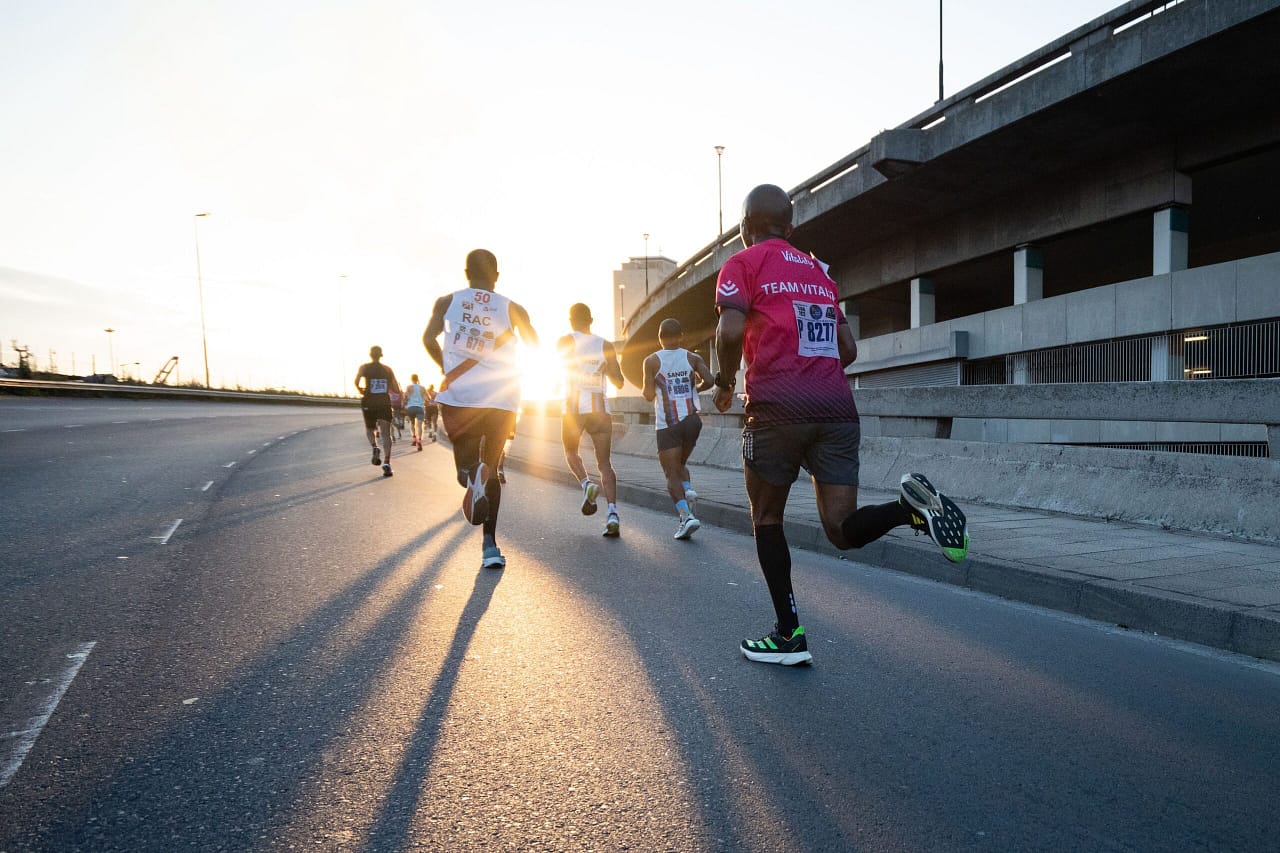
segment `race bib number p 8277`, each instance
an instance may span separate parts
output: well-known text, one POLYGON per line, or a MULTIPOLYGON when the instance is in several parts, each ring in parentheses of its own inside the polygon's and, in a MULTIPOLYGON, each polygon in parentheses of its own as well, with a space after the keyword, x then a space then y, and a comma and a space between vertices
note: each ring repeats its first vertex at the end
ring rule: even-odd
POLYGON ((802 357, 839 357, 838 345, 836 339, 836 311, 835 306, 793 301, 796 319, 798 336, 798 355, 802 357))

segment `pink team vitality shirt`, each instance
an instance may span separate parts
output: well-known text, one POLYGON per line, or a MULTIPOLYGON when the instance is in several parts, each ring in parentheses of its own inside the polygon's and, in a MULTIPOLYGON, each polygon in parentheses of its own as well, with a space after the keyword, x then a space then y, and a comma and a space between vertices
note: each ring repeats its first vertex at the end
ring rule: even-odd
POLYGON ((849 385, 840 362, 836 333, 839 325, 848 323, 838 304, 836 284, 811 257, 801 252, 782 239, 769 239, 734 254, 719 272, 716 294, 716 310, 737 309, 746 315, 743 350, 748 367, 745 380, 746 410, 749 425, 792 423, 857 421, 858 416, 849 385))

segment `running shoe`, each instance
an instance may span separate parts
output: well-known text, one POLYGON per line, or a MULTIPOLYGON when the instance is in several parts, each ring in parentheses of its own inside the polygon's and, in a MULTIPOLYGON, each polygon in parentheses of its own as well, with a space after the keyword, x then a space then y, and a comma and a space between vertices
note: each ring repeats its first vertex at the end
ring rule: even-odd
POLYGON ((481 568, 505 568, 506 561, 498 546, 493 545, 491 546, 486 546, 483 550, 481 568))
POLYGON ((481 462, 467 472, 467 490, 464 496, 462 507, 464 516, 472 525, 481 525, 487 520, 489 505, 485 490, 489 477, 487 465, 481 462))
POLYGON ((420 438, 414 442, 418 450, 420 453, 423 449, 423 444, 420 438))
POLYGON ((618 537, 620 534, 620 520, 617 513, 609 513, 604 531, 602 535, 606 537, 618 537))
POLYGON ((967 530, 966 516, 952 500, 937 491, 924 475, 912 473, 902 476, 900 501, 911 513, 911 526, 918 534, 925 533, 938 545, 947 559, 958 564, 966 558, 970 540, 967 530))
POLYGON ((673 538, 677 540, 687 540, 691 538, 694 532, 700 528, 700 521, 690 513, 680 519, 677 530, 673 538))
POLYGON ((372 449, 372 454, 371 465, 377 466, 381 464, 381 452, 379 447, 375 446, 372 449))
POLYGON ((691 514, 696 510, 695 502, 698 500, 698 494, 694 489, 690 488, 685 490, 684 497, 689 506, 691 514))
POLYGON ((505 470, 502 466, 497 469, 497 476, 499 483, 505 484, 507 482, 506 479, 505 470))
POLYGON ((392 468, 391 468, 390 464, 383 464, 382 469, 384 478, 393 476, 392 468))
POLYGON ((783 637, 775 624, 774 629, 770 634, 758 640, 743 640, 740 646, 743 655, 753 661, 791 666, 811 663, 812 657, 807 650, 807 644, 803 626, 797 627, 788 639, 783 637))
POLYGON ((596 513, 598 508, 596 502, 599 491, 599 485, 589 482, 583 486, 583 501, 581 507, 581 511, 583 515, 592 515, 596 513))

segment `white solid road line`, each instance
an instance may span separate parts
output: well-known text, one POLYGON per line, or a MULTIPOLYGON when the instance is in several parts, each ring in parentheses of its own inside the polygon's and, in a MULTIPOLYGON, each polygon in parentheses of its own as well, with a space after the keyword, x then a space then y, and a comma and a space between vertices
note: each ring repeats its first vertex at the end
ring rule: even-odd
POLYGON ((19 730, 0 734, 0 741, 13 739, 14 743, 7 756, 0 760, 0 788, 5 787, 14 777, 59 703, 95 645, 95 640, 78 645, 74 652, 66 655, 69 663, 60 675, 49 680, 52 690, 39 705, 35 715, 30 718, 25 727, 19 730))
POLYGON ((63 428, 80 428, 84 426, 84 424, 65 424, 63 428))
POLYGON ((149 538, 159 540, 159 544, 165 545, 184 519, 178 518, 171 526, 166 533, 160 536, 154 536, 149 538))
POLYGON ((213 485, 214 481, 209 481, 200 489, 203 493, 206 491, 213 485))
POLYGON ((14 429, 6 429, 2 431, 5 433, 9 433, 24 432, 27 430, 24 428, 18 428, 14 429))

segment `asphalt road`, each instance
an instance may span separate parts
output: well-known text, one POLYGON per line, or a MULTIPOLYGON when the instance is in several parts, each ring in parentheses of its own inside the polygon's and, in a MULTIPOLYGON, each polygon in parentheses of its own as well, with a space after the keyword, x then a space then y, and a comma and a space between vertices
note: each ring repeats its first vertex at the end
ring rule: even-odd
POLYGON ((29 748, 0 790, 0 851, 57 850, 896 850, 1276 850, 1280 772, 1280 667, 1121 630, 837 559, 795 551, 794 577, 815 666, 791 669, 746 662, 736 641, 765 633, 773 619, 749 538, 706 527, 690 542, 672 542, 673 517, 623 506, 623 537, 601 538, 602 516, 581 517, 575 489, 511 472, 499 534, 509 567, 480 571, 479 531, 462 522, 449 452, 441 445, 396 456, 391 480, 370 464, 354 409, 0 398, 0 774, 28 740, 29 748))

